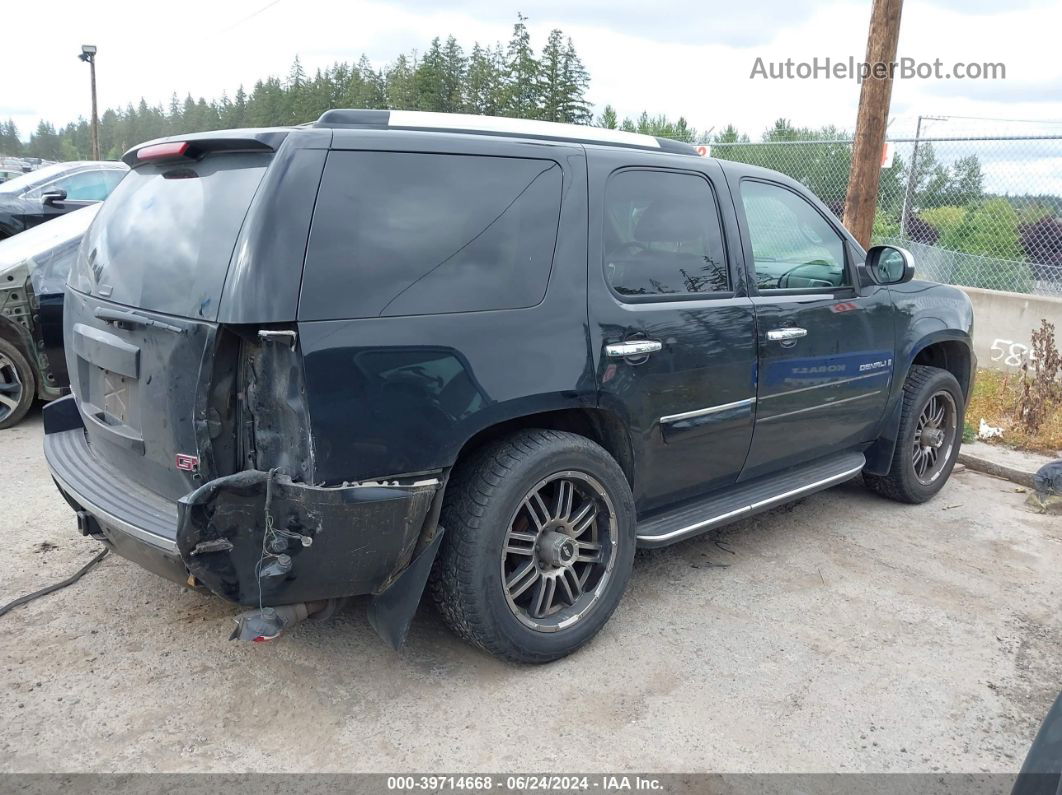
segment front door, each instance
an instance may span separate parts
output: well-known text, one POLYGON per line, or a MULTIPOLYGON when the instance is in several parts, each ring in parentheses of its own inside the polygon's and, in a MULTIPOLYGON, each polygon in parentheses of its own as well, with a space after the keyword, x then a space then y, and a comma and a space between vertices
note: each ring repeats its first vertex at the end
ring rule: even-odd
POLYGON ((754 294, 757 318, 759 374, 755 431, 742 481, 872 441, 884 409, 893 372, 893 306, 887 289, 877 287, 857 293, 848 243, 830 219, 797 188, 748 177, 740 181, 738 208, 754 294))
POLYGON ((589 258, 589 317, 601 406, 621 415, 629 425, 634 459, 634 493, 640 513, 723 487, 737 479, 751 440, 756 364, 754 309, 739 272, 740 252, 732 204, 718 164, 693 160, 688 167, 674 169, 633 165, 630 152, 595 152, 590 162, 591 210, 589 258))

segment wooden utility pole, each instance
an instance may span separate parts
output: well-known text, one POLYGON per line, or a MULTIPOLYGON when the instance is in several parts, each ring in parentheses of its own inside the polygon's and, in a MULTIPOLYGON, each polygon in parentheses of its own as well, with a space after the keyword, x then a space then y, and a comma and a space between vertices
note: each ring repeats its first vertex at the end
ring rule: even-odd
POLYGON ((896 57, 903 0, 873 0, 873 5, 866 52, 866 73, 861 88, 851 166, 843 220, 846 227, 865 248, 869 245, 873 227, 892 86, 892 65, 896 57))

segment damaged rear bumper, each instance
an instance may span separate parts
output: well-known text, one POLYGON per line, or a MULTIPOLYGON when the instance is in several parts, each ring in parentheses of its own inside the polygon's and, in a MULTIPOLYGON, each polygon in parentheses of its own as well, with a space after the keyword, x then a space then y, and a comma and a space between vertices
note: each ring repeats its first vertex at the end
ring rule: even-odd
POLYGON ((430 478, 402 484, 317 487, 293 482, 281 473, 250 470, 211 481, 174 503, 141 488, 93 454, 79 423, 61 411, 67 399, 47 407, 60 410, 46 413, 45 455, 55 482, 77 514, 81 532, 103 541, 117 553, 155 573, 181 584, 202 586, 227 600, 245 605, 279 605, 365 594, 381 595, 411 578, 401 576, 416 561, 437 550, 439 479, 430 478))

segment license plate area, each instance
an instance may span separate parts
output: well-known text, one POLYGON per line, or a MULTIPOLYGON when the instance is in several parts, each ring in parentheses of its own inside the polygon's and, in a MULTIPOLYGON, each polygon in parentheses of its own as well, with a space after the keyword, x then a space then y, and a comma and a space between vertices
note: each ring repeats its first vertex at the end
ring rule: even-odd
POLYGON ((107 331, 78 323, 73 326, 73 341, 77 362, 82 412, 85 418, 107 433, 113 441, 143 453, 143 441, 141 433, 140 388, 140 348, 107 331))
POLYGON ((139 382, 127 376, 90 365, 87 382, 88 386, 86 398, 82 399, 82 407, 87 412, 92 411, 95 419, 105 425, 139 431, 141 424, 139 393, 139 382))

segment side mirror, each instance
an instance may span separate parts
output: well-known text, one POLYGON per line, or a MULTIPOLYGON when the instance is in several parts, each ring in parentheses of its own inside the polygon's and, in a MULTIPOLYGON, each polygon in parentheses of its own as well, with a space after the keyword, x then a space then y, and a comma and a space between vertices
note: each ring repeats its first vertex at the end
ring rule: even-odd
POLYGON ((867 253, 865 264, 868 273, 873 281, 879 285, 892 285, 910 282, 914 276, 914 266, 912 254, 904 248, 888 245, 878 245, 870 248, 867 253))
POLYGON ((67 192, 62 189, 54 189, 46 192, 41 195, 42 202, 46 206, 55 206, 60 202, 66 200, 67 196, 67 192))

